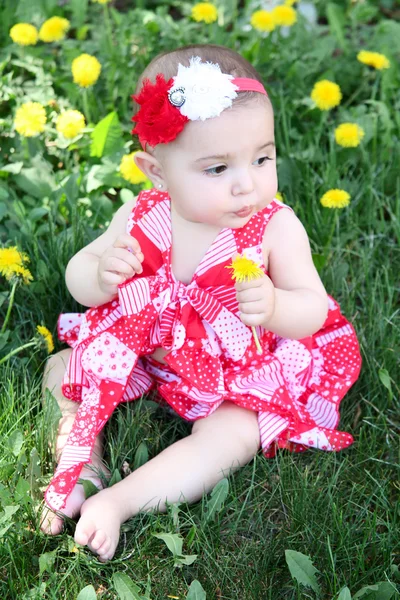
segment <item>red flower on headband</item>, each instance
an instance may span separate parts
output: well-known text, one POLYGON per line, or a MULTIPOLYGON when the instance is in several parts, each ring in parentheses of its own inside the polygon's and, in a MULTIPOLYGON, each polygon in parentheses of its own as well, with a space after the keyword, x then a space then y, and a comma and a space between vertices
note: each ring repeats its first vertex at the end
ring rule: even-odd
POLYGON ((142 89, 138 95, 131 96, 141 108, 131 119, 136 122, 136 127, 132 130, 132 134, 137 134, 143 146, 147 143, 153 147, 160 143, 167 143, 175 139, 183 129, 189 118, 182 115, 178 108, 171 104, 168 97, 168 92, 173 84, 173 77, 167 82, 162 74, 156 75, 156 83, 153 85, 149 79, 144 80, 142 89))

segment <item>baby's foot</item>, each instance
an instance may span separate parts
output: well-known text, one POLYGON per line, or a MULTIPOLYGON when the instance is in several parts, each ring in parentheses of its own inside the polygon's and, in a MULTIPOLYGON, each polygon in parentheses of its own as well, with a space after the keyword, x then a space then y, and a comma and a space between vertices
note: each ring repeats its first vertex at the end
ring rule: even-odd
POLYGON ((82 506, 81 513, 81 517, 77 525, 74 538, 76 542, 81 545, 87 545, 92 552, 98 555, 100 561, 104 562, 111 559, 114 555, 119 539, 120 528, 123 518, 119 506, 118 499, 115 494, 115 490, 111 487, 103 490, 98 494, 89 498, 82 506))
MULTIPOLYGON (((86 500, 83 485, 77 483, 67 500, 66 506, 62 510, 62 514, 53 512, 49 507, 45 506, 42 512, 40 527, 43 532, 50 535, 56 535, 62 532, 64 521, 63 515, 70 518, 76 518, 80 513, 81 507, 86 500)), ((80 476, 81 479, 90 480, 100 491, 104 485, 104 481, 98 473, 98 467, 85 466, 80 476)), ((106 477, 109 475, 102 465, 102 471, 106 477)))

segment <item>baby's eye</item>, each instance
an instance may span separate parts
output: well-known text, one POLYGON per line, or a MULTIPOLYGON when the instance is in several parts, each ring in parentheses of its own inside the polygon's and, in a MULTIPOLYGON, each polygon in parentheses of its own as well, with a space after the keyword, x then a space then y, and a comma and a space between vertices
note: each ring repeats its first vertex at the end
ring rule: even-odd
POLYGON ((205 173, 209 175, 218 175, 222 173, 226 168, 226 166, 224 165, 218 165, 220 166, 212 167, 210 168, 205 170, 205 173))
POLYGON ((267 162, 265 161, 271 160, 273 160, 266 156, 262 157, 261 157, 254 162, 258 163, 258 166, 261 166, 267 162))

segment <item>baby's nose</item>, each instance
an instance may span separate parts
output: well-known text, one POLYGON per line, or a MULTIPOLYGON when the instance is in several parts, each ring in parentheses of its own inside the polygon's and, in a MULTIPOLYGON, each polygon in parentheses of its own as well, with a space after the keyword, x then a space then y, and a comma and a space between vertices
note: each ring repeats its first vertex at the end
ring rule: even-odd
POLYGON ((233 185, 232 189, 232 193, 234 196, 242 194, 248 194, 254 191, 254 186, 253 179, 248 171, 242 171, 236 178, 233 185))

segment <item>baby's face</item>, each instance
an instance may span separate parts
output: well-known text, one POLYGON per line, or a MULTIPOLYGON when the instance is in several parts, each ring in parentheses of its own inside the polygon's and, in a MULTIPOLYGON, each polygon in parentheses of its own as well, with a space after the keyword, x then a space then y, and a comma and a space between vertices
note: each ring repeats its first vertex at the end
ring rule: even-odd
POLYGON ((162 165, 166 184, 174 208, 183 219, 216 227, 238 228, 244 226, 255 213, 264 208, 273 200, 277 190, 277 179, 275 153, 273 112, 269 102, 263 99, 263 102, 253 101, 241 106, 225 110, 219 117, 206 120, 189 122, 175 142, 161 148, 159 159, 162 165))

